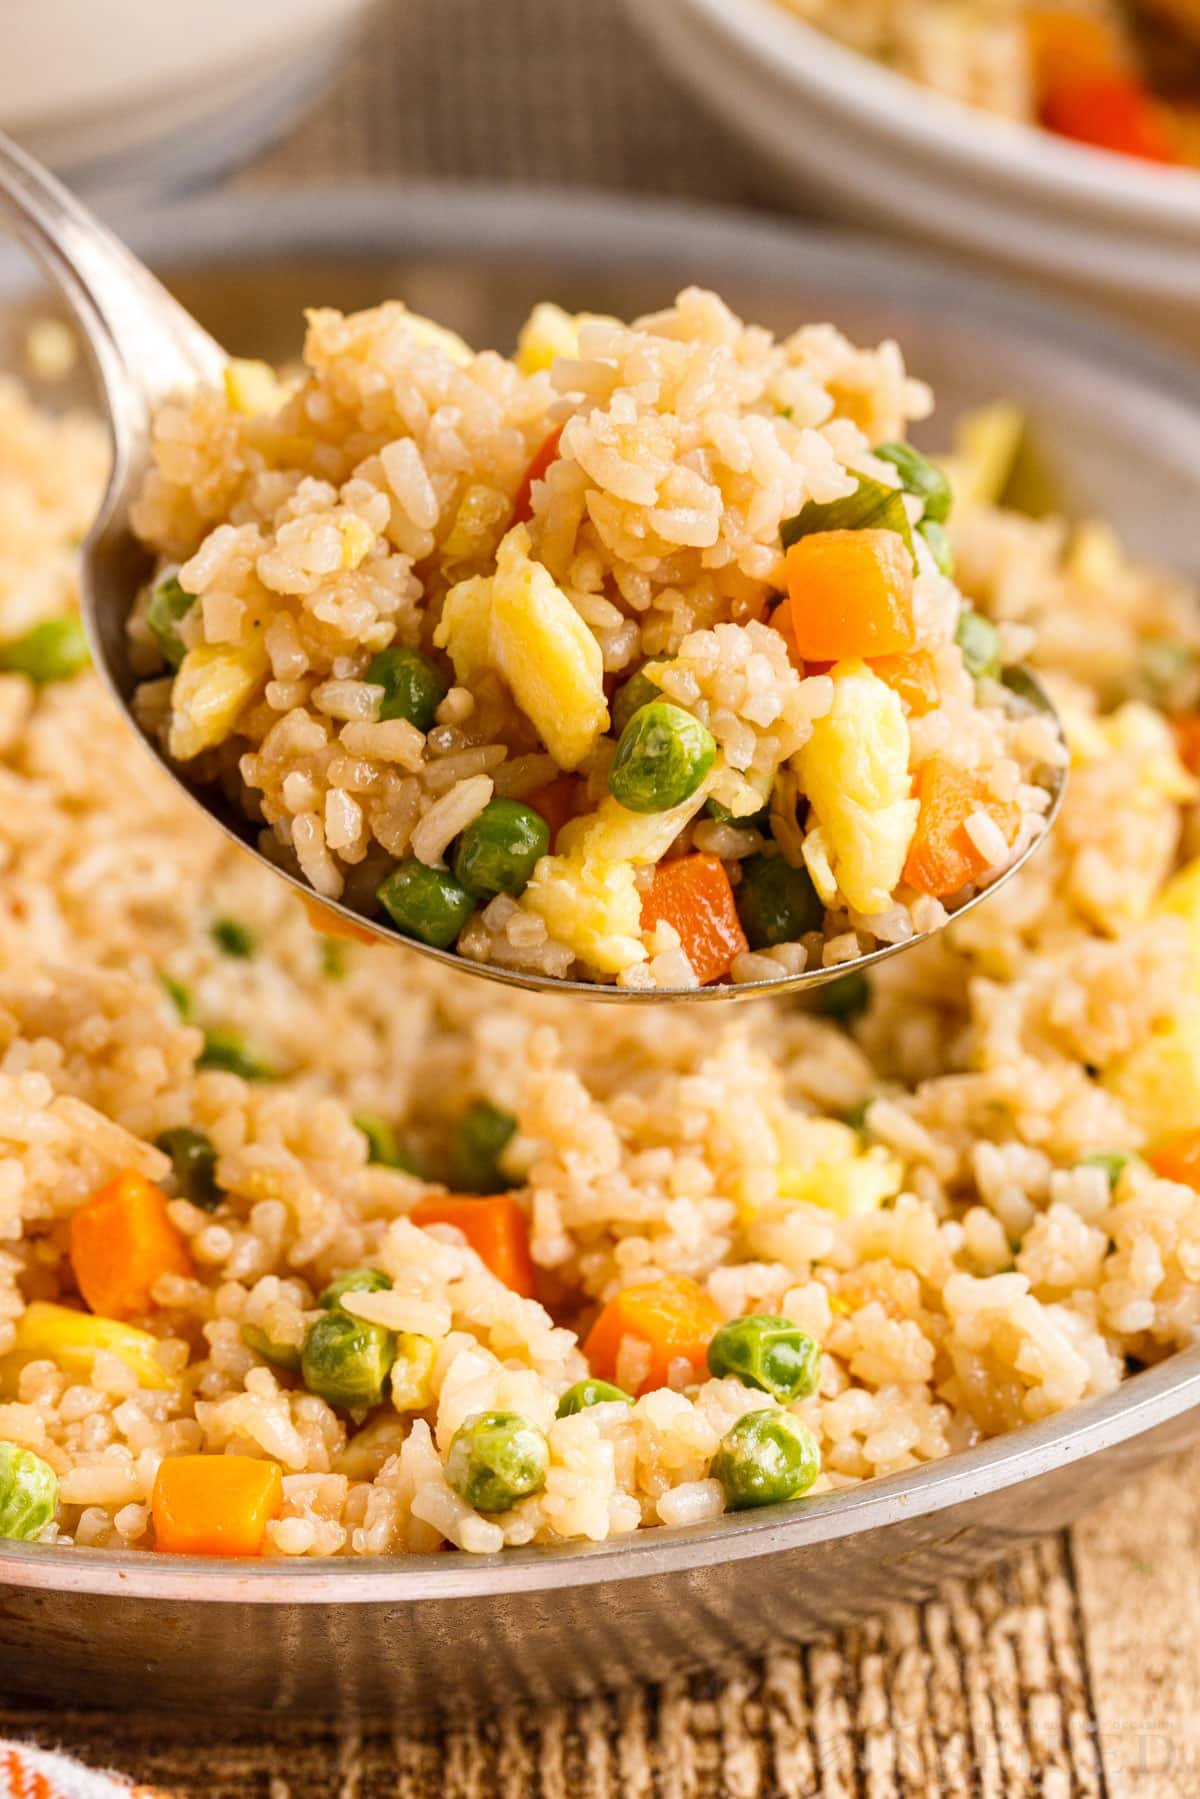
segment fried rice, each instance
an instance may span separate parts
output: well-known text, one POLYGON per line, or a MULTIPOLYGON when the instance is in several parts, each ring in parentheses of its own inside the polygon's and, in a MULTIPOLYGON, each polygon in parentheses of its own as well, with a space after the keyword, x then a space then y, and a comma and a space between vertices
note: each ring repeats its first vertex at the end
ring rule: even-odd
POLYGON ((1197 105, 1197 17, 1187 0, 990 0, 781 0, 781 5, 846 46, 955 101, 1022 124, 1041 125, 1064 137, 1154 162, 1200 166, 1200 110, 1197 105))
MULTIPOLYGON (((507 995, 406 952, 314 932, 292 894, 187 807, 88 672, 53 682, 0 673, 0 1442, 39 1459, 58 1484, 44 1539, 143 1550, 167 1547, 155 1495, 167 1462, 197 1457, 271 1465, 282 1479, 257 1545, 268 1556, 360 1555, 607 1538, 645 1526, 704 1521, 727 1506, 718 1454, 739 1420, 774 1402, 689 1349, 651 1377, 648 1343, 631 1327, 603 1369, 582 1351, 621 1296, 686 1282, 717 1320, 769 1315, 821 1346, 816 1390, 777 1408, 807 1425, 821 1451, 815 1494, 916 1466, 1115 1388, 1126 1372, 1193 1342, 1200 1324, 1200 1195, 1185 1175, 1163 1179, 1160 1144, 1200 1123, 1200 885, 1195 872, 1197 784, 1178 752, 1200 695, 1196 594, 1169 574, 1129 563, 1106 528, 1024 518, 970 496, 964 480, 953 526, 961 589, 1004 630, 1039 639, 1038 663, 1068 724, 1074 766, 1058 826, 1028 866, 982 908, 887 965, 831 1012, 772 1002, 704 1015, 666 1005, 650 1015, 563 998, 507 995), (331 1404, 294 1371, 331 1279, 365 1266, 377 1289, 346 1295, 347 1316, 429 1346, 416 1387, 395 1380, 370 1407, 331 1404), (486 1108, 510 1122, 494 1171, 527 1242, 533 1278, 500 1278, 488 1243, 452 1222, 413 1223, 446 1203, 464 1121, 486 1108), (171 1253, 140 1300, 98 1316, 78 1222, 113 1186, 156 1199, 171 1253), (546 1443, 543 1484, 498 1513, 469 1504, 453 1478, 451 1443, 482 1414, 515 1414, 546 1443), (213 1149, 212 1189, 192 1197, 160 1139, 183 1128, 213 1149), (598 1372, 636 1395, 557 1416, 564 1392, 598 1372)), ((46 420, 11 383, 0 389, 0 653, 75 603, 74 551, 103 480, 103 440, 90 419, 46 420)), ((178 418, 175 555, 211 520, 234 512, 241 428, 217 399, 202 433, 224 432, 225 456, 199 461, 196 419, 178 418)), ((862 357, 826 331, 810 336, 872 432, 894 429, 906 385, 892 352, 862 357)), ((545 411, 541 394, 503 469, 508 491, 545 411)), ((502 393, 522 384, 497 358, 488 377, 502 393)), ((411 602, 400 579, 381 586, 401 610, 411 602)))
POLYGON ((658 989, 779 977, 925 931, 1014 860, 1040 830, 1048 796, 1041 778, 1062 756, 1048 721, 1014 705, 1001 677, 1029 635, 1007 624, 974 667, 967 630, 984 630, 937 559, 945 508, 904 477, 904 429, 930 405, 893 343, 863 352, 825 325, 778 340, 740 321, 712 294, 688 291, 668 310, 630 325, 540 305, 523 331, 514 361, 482 352, 395 303, 356 315, 310 313, 302 373, 281 383, 262 365, 233 367, 223 393, 205 391, 162 409, 135 527, 169 565, 132 618, 142 720, 192 783, 224 783, 263 824, 262 847, 314 887, 435 946, 526 972, 658 989), (930 804, 913 796, 912 771, 932 767, 969 786, 962 852, 948 867, 922 853, 930 804), (388 691, 390 657, 432 685, 426 710, 388 691), (497 832, 528 833, 532 853, 496 871, 497 832), (646 767, 645 736, 675 767, 646 767), (844 600, 848 616, 834 620, 826 591, 844 600))

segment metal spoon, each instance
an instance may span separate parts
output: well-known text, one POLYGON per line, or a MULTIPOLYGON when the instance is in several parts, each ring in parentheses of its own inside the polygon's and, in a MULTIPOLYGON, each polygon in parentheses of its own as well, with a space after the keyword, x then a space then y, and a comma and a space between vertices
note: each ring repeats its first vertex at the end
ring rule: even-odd
MULTIPOLYGON (((81 592, 83 614, 97 669, 136 732, 192 802, 282 880, 353 926, 464 972, 528 990, 630 1003, 725 1001, 786 992, 798 994, 871 967, 930 936, 932 932, 882 946, 848 962, 738 985, 647 991, 557 979, 476 962, 402 936, 388 924, 312 893, 304 879, 281 868, 257 848, 256 829, 217 789, 198 791, 187 784, 131 718, 131 703, 137 680, 129 664, 126 625, 133 599, 154 572, 151 556, 129 530, 129 510, 149 464, 151 424, 156 410, 165 399, 203 385, 221 385, 228 355, 128 250, 46 170, 0 132, 0 210, 63 295, 88 345, 104 396, 113 452, 107 492, 82 551, 81 592)), ((1045 838, 1043 831, 997 879, 958 908, 952 917, 962 917, 1010 879, 1045 838)), ((1061 802, 1065 776, 1058 769, 1048 773, 1047 831, 1061 802)), ((1050 702, 1024 669, 1019 674, 1026 697, 1052 714, 1050 702)))

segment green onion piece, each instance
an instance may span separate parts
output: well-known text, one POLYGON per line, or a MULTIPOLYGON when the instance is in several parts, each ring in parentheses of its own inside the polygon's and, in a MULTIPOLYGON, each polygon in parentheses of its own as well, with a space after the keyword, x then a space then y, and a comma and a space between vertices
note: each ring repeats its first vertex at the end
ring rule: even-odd
POLYGON ((887 487, 870 477, 859 474, 857 487, 853 493, 841 499, 829 502, 808 501, 798 514, 782 523, 781 540, 785 550, 804 536, 839 530, 884 529, 893 531, 901 536, 917 566, 910 525, 901 489, 887 487))
POLYGON ((959 618, 955 638, 962 652, 964 665, 974 679, 1000 679, 1001 667, 998 630, 991 621, 970 607, 964 607, 959 618))
POLYGON ((1119 1152, 1095 1152, 1082 1157, 1074 1166, 1079 1167, 1097 1167, 1103 1170, 1107 1177, 1110 1191, 1115 1190, 1122 1173, 1133 1158, 1128 1154, 1119 1152))
POLYGON ((927 519, 922 521, 918 528, 932 555, 936 567, 943 576, 950 578, 954 575, 955 561, 949 537, 944 526, 935 520, 927 519))
POLYGON ((889 442, 875 448, 873 454, 879 459, 889 463, 897 469, 904 491, 923 500, 925 520, 943 525, 950 514, 953 501, 952 487, 945 473, 912 446, 901 442, 889 442))
POLYGON ((181 585, 175 573, 170 573, 159 580, 152 592, 146 606, 145 622, 164 660, 172 670, 178 670, 186 653, 186 648, 179 631, 179 624, 196 602, 196 596, 186 591, 181 585))
POLYGON ((1036 680, 1022 666, 1014 665, 1007 668, 1002 672, 1001 681, 1014 697, 1033 709, 1043 713, 1051 712, 1050 703, 1036 680))

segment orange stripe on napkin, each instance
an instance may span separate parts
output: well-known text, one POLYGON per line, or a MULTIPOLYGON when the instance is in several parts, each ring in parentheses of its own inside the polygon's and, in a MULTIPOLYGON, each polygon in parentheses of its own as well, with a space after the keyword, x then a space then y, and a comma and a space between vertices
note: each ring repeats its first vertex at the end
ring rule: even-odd
POLYGON ((144 1786, 136 1787, 119 1775, 93 1770, 65 1755, 24 1744, 0 1741, 0 1799, 170 1799, 162 1790, 144 1786))

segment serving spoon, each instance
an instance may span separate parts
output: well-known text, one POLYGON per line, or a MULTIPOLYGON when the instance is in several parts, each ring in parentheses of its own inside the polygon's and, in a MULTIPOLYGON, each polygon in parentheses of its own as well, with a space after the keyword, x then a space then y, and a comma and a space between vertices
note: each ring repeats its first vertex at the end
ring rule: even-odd
MULTIPOLYGON (((935 934, 929 931, 879 947, 848 961, 736 985, 646 990, 559 979, 478 962, 403 936, 386 922, 315 894, 301 876, 281 867, 258 847, 256 827, 217 788, 200 790, 190 786, 137 724, 131 707, 137 680, 128 658, 127 621, 134 598, 153 574, 153 558, 131 531, 128 514, 149 467, 152 420, 163 401, 203 386, 221 386, 229 359, 225 351, 113 234, 34 159, 0 132, 0 210, 62 295, 85 339, 103 396, 113 453, 109 479, 99 511, 81 551, 80 585, 83 616, 96 668, 137 735, 193 804, 281 879, 357 932, 407 948, 458 970, 522 989, 629 1003, 725 1001, 783 993, 799 994, 869 968, 935 934)), ((1044 778, 1049 797, 1044 829, 1000 875, 950 914, 953 921, 979 905, 1015 874, 1044 840, 1061 802, 1066 776, 1054 768, 1044 778)), ((1026 699, 1060 722, 1035 678, 1018 670, 1026 699)))

